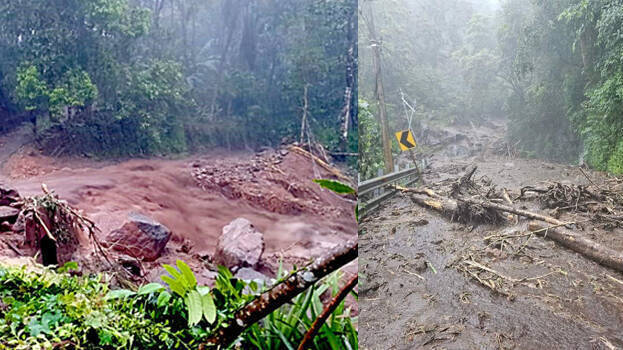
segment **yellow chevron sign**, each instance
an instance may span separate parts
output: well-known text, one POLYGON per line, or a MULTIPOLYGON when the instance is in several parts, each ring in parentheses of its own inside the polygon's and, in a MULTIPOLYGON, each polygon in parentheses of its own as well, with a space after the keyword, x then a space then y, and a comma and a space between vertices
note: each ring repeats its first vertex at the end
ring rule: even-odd
POLYGON ((412 149, 416 147, 416 143, 413 136, 412 132, 409 130, 405 130, 395 133, 397 139, 400 147, 402 151, 406 151, 412 149))

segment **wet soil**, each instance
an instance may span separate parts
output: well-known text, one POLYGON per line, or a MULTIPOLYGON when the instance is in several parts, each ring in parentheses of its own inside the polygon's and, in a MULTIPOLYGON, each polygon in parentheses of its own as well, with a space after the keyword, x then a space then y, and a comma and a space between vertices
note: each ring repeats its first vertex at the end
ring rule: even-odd
MULTIPOLYGON (((472 226, 453 222, 414 204, 405 196, 396 195, 360 223, 360 344, 362 349, 604 349, 623 348, 623 275, 541 237, 520 236, 526 232, 527 220, 521 219, 515 224, 472 226), (503 244, 491 244, 490 236, 507 237, 503 244), (485 272, 478 265, 496 273, 485 272)), ((455 138, 441 149, 436 149, 429 161, 430 168, 426 175, 427 183, 460 177, 469 165, 479 166, 475 178, 484 177, 516 194, 524 185, 536 185, 543 180, 586 185, 588 180, 577 167, 509 156, 511 150, 497 152, 494 146, 505 134, 501 122, 490 125, 460 130, 467 138, 455 138)), ((577 229, 583 234, 613 249, 623 250, 623 229, 605 230, 585 225, 577 229)), ((604 174, 585 171, 597 185, 607 178, 604 174)), ((527 209, 540 211, 539 204, 535 202, 521 202, 527 209)))

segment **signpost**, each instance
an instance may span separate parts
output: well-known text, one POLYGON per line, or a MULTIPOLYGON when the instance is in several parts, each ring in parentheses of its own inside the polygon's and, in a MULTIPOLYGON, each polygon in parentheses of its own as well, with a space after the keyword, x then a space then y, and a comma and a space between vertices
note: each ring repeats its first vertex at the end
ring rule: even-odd
POLYGON ((412 134, 411 130, 402 130, 404 131, 400 131, 395 134, 398 141, 400 147, 402 151, 406 151, 412 149, 416 147, 416 143, 412 134))
MULTIPOLYGON (((416 143, 414 139, 412 131, 410 129, 401 131, 395 133, 397 139, 400 147, 402 151, 409 151, 409 154, 413 162, 417 172, 419 176, 420 172, 417 162, 414 150, 415 146, 416 148, 416 143)), ((420 176, 420 181, 423 181, 423 178, 420 176)))

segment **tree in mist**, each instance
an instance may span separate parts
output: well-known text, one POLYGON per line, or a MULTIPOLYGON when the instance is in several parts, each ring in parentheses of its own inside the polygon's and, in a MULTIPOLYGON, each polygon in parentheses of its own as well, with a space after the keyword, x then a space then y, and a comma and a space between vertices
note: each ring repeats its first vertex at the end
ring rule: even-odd
POLYGON ((176 152, 207 146, 241 148, 280 143, 282 137, 296 135, 300 127, 305 86, 309 87, 308 103, 309 123, 316 139, 333 149, 354 148, 357 134, 348 132, 356 128, 356 92, 354 80, 346 73, 355 71, 356 43, 354 34, 356 3, 351 0, 326 1, 322 0, 269 1, 247 0, 92 0, 44 1, 26 0, 0 4, 0 106, 17 114, 27 112, 37 117, 41 143, 53 146, 60 144, 66 152, 91 152, 109 154, 146 154, 176 152))
POLYGON ((394 168, 389 127, 387 119, 387 108, 385 100, 385 92, 383 83, 382 54, 382 41, 378 36, 374 21, 374 9, 370 6, 365 7, 366 1, 363 4, 364 9, 360 11, 360 15, 368 31, 370 41, 369 46, 373 52, 375 84, 374 94, 377 102, 377 119, 380 126, 380 130, 383 150, 385 174, 393 172, 394 168))
MULTIPOLYGON (((502 115, 501 110, 506 94, 499 72, 500 53, 496 44, 495 28, 496 22, 489 17, 490 7, 486 6, 486 13, 472 2, 463 0, 438 1, 428 0, 381 0, 367 3, 374 15, 376 31, 382 44, 383 62, 382 76, 389 134, 409 127, 402 102, 403 92, 410 103, 417 101, 416 112, 412 126, 417 135, 427 124, 463 123, 502 115)), ((365 23, 360 23, 359 39, 360 53, 359 77, 361 98, 376 109, 370 101, 376 101, 377 81, 374 50, 370 43, 372 39, 368 30, 363 30, 365 23)), ((362 149, 360 144, 360 153, 371 153, 362 149)), ((383 147, 381 143, 370 147, 383 147)))
POLYGON ((526 153, 561 160, 576 162, 579 157, 598 169, 619 173, 623 172, 623 144, 620 140, 623 133, 623 101, 621 94, 623 71, 620 60, 623 44, 619 34, 623 24, 623 4, 617 1, 603 0, 594 1, 580 0, 535 1, 519 0, 508 0, 503 3, 502 24, 499 43, 503 53, 503 70, 512 89, 512 93, 507 103, 508 114, 511 119, 510 134, 513 139, 520 141, 520 146, 526 153))

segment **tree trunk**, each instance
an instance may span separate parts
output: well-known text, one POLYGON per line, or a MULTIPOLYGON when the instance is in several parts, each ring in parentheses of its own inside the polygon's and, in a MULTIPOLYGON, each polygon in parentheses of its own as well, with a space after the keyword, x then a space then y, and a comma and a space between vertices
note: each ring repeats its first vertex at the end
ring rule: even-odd
POLYGON ((377 119, 381 127, 381 134, 383 146, 385 169, 386 174, 392 173, 394 171, 392 151, 391 150, 391 142, 388 125, 383 83, 382 79, 381 50, 381 42, 377 38, 374 21, 372 5, 368 4, 369 12, 368 17, 363 17, 369 32, 369 39, 373 49, 374 54, 373 57, 376 81, 375 92, 378 108, 379 110, 377 119))
POLYGON ((346 84, 344 98, 344 106, 340 115, 340 141, 339 148, 341 152, 346 152, 348 144, 348 134, 350 127, 350 122, 352 118, 353 93, 355 88, 355 41, 356 39, 353 33, 355 32, 353 16, 350 16, 348 23, 348 41, 351 43, 347 54, 346 75, 346 84))
POLYGON ((542 224, 533 222, 528 225, 529 230, 534 232, 546 238, 548 238, 604 266, 612 268, 623 273, 623 253, 613 250, 583 236, 572 232, 562 227, 550 228, 542 224))
POLYGON ((223 19, 225 35, 224 42, 222 42, 221 54, 218 67, 217 68, 217 75, 216 80, 214 83, 214 92, 212 98, 210 110, 210 114, 213 118, 216 112, 216 104, 223 73, 228 52, 233 40, 233 36, 237 25, 238 15, 240 12, 240 5, 238 1, 229 0, 223 3, 223 19))
MULTIPOLYGON (((303 101, 304 99, 303 114, 302 118, 301 127, 300 137, 299 141, 301 145, 304 143, 305 128, 310 126, 307 125, 308 105, 308 85, 307 82, 304 86, 304 90, 303 101)), ((309 146, 311 151, 312 146, 311 143, 309 146)))

